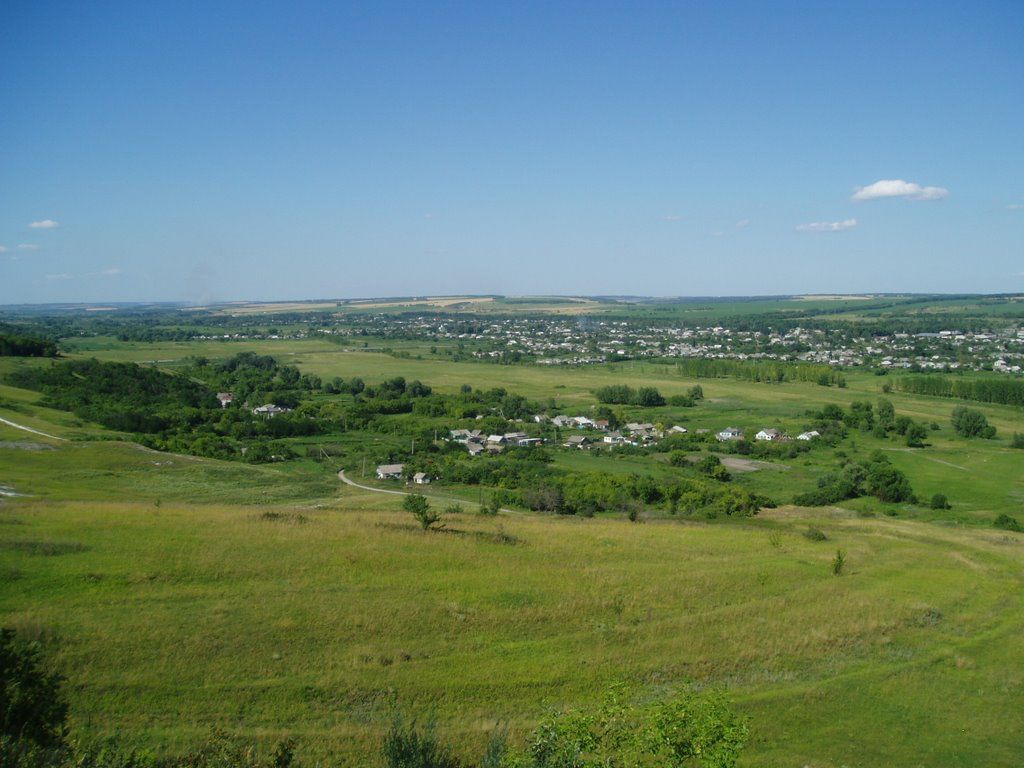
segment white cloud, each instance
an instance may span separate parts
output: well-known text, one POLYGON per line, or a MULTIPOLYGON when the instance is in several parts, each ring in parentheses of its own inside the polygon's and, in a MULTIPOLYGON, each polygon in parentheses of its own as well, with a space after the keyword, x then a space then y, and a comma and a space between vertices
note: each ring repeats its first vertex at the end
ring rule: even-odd
POLYGON ((1011 203, 1006 206, 1008 210, 1024 210, 1024 203, 1011 203))
POLYGON ((679 215, 665 215, 661 217, 661 221, 670 222, 676 222, 681 221, 683 217, 679 215))
POLYGON ((0 245, 0 253, 5 253, 9 250, 6 246, 0 245))
POLYGON ((886 198, 902 198, 912 200, 932 200, 943 199, 949 195, 949 190, 943 187, 931 186, 922 186, 917 183, 897 179, 893 180, 881 180, 865 187, 857 187, 850 200, 861 201, 886 198))
POLYGON ((742 219, 735 224, 736 229, 742 229, 746 228, 750 226, 750 219, 742 219))
POLYGON ((798 225, 795 230, 803 232, 833 232, 842 231, 856 227, 858 223, 856 219, 847 219, 847 220, 832 222, 816 222, 798 225))
POLYGON ((44 220, 34 221, 29 224, 29 227, 35 229, 54 229, 60 226, 57 221, 50 219, 42 219, 44 220))
POLYGON ((40 246, 36 244, 26 243, 22 243, 17 246, 18 250, 34 251, 39 250, 40 246))
POLYGON ((67 273, 59 273, 55 274, 50 274, 46 275, 46 279, 55 281, 58 280, 70 280, 74 278, 73 274, 67 273))
POLYGON ((96 276, 109 277, 117 276, 122 274, 122 270, 119 268, 109 268, 101 271, 97 273, 91 273, 96 276))

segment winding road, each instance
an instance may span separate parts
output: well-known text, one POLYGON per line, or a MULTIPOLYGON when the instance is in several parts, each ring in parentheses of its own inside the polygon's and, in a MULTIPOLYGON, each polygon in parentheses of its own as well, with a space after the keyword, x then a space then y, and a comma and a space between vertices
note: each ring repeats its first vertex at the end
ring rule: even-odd
MULTIPOLYGON (((405 496, 411 495, 416 492, 385 489, 369 486, 358 483, 347 477, 344 470, 339 470, 338 475, 339 479, 344 483, 350 486, 363 490, 371 492, 405 496)), ((472 503, 452 496, 443 496, 437 495, 430 498, 447 500, 464 505, 472 503)), ((508 508, 499 508, 500 512, 513 515, 523 515, 521 511, 508 508)))
POLYGON ((406 496, 411 494, 411 492, 377 488, 360 484, 348 478, 345 474, 345 470, 339 470, 338 475, 342 482, 353 487, 372 492, 406 496))

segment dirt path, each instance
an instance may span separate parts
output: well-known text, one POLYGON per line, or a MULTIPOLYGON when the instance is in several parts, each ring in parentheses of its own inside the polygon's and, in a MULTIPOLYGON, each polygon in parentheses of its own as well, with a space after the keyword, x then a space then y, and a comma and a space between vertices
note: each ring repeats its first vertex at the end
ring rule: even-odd
POLYGON ((62 441, 66 441, 66 438, 56 436, 16 423, 0 417, 0 422, 8 426, 52 439, 62 441))
POLYGON ((404 496, 411 495, 411 492, 386 489, 377 488, 360 484, 348 478, 345 474, 344 470, 339 470, 338 475, 342 482, 346 484, 366 491, 404 496))
MULTIPOLYGON (((344 483, 353 487, 370 492, 381 493, 404 496, 413 495, 414 491, 404 491, 378 488, 361 484, 354 481, 347 477, 344 470, 339 470, 338 475, 339 479, 344 483)), ((431 495, 430 498, 455 502, 465 507, 472 503, 464 500, 449 496, 431 495)), ((500 508, 499 512, 515 515, 525 514, 517 510, 506 508, 500 508)))

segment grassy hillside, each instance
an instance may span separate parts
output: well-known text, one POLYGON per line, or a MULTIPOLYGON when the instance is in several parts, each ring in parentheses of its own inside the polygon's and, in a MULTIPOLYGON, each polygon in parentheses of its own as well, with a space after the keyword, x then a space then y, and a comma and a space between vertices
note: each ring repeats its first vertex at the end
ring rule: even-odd
POLYGON ((296 733, 306 752, 364 765, 396 702, 406 709, 436 711, 444 731, 473 745, 500 719, 519 737, 548 706, 594 700, 610 681, 626 680, 640 697, 690 681, 727 686, 754 725, 747 765, 1011 765, 1024 721, 1022 568, 1024 536, 991 531, 946 530, 914 523, 860 519, 848 513, 783 509, 747 524, 651 523, 535 517, 450 517, 447 532, 423 534, 411 525, 396 499, 341 487, 333 503, 278 506, 23 500, 0 507, 0 558, 5 586, 0 595, 3 622, 53 644, 69 677, 75 726, 91 734, 121 735, 136 744, 170 750, 200 739, 213 724, 258 740, 296 733), (848 566, 838 578, 829 569, 836 547, 846 552, 848 566), (822 543, 801 535, 813 524, 830 538, 822 543))

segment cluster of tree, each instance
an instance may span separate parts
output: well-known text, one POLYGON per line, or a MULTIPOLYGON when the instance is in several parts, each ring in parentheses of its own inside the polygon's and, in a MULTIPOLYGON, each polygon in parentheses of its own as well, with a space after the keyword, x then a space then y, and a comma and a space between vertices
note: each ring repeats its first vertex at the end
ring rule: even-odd
MULTIPOLYGON (((72 360, 44 368, 20 369, 9 376, 10 383, 44 393, 43 403, 115 430, 135 433, 139 442, 156 449, 224 459, 243 459, 252 463, 294 457, 294 451, 277 441, 283 438, 314 435, 330 427, 330 423, 317 421, 299 412, 282 414, 272 419, 260 418, 244 407, 221 408, 214 389, 188 375, 172 375, 159 370, 130 363, 72 360)), ((274 388, 283 393, 278 404, 298 403, 298 394, 316 382, 304 382, 296 368, 275 365, 272 359, 241 356, 216 366, 198 360, 188 372, 209 369, 213 381, 224 388, 264 391, 274 388)))
POLYGON ((252 352, 244 352, 217 363, 211 363, 204 358, 195 359, 185 373, 203 381, 211 391, 229 391, 234 394, 235 402, 256 405, 271 403, 294 409, 309 394, 323 389, 321 378, 314 375, 300 373, 297 367, 279 363, 274 357, 267 355, 262 356, 252 352))
POLYGON ((595 390, 594 394, 599 402, 607 404, 633 405, 643 407, 659 407, 666 405, 666 400, 656 388, 650 387, 642 387, 635 389, 627 385, 609 385, 595 390))
POLYGON ((773 383, 788 381, 803 381, 816 383, 825 386, 846 387, 845 378, 841 372, 829 366, 804 363, 788 363, 772 361, 691 358, 676 363, 676 369, 682 376, 697 378, 734 378, 758 382, 773 383))
POLYGON ((850 429, 870 433, 876 438, 884 439, 896 436, 904 438, 907 445, 911 447, 923 447, 929 432, 930 427, 905 415, 897 415, 892 402, 883 398, 874 405, 868 401, 852 401, 847 411, 835 404, 830 404, 818 411, 809 412, 813 428, 820 433, 822 440, 833 443, 845 436, 850 429))
POLYGON ((703 389, 700 385, 696 385, 689 388, 685 394, 681 395, 674 395, 669 397, 668 401, 669 405, 676 407, 694 407, 697 402, 704 399, 703 389))
POLYGON ((204 412, 219 409, 219 402, 209 389, 185 376, 173 376, 152 368, 145 368, 132 363, 103 362, 92 359, 67 361, 40 368, 26 368, 15 371, 7 378, 13 385, 42 392, 44 405, 74 413, 81 418, 93 421, 111 429, 142 433, 155 433, 174 428, 190 427, 204 420, 204 412))
POLYGON ((0 357, 8 356, 31 357, 56 357, 58 353, 57 343, 51 339, 5 331, 0 333, 0 357))
POLYGON ((995 437, 996 433, 995 427, 989 425, 985 416, 979 411, 962 406, 953 409, 951 421, 955 431, 958 435, 969 438, 981 438, 990 439, 995 437))
POLYGON ((916 498, 906 475, 896 468, 884 454, 877 450, 866 461, 858 463, 849 462, 820 478, 817 489, 795 496, 793 503, 804 506, 823 506, 862 496, 873 496, 887 503, 915 502, 916 498))
POLYGON ((976 401, 990 403, 1020 406, 1024 405, 1024 380, 1005 376, 997 378, 966 378, 938 375, 926 375, 922 376, 904 376, 896 379, 895 388, 903 392, 976 401))
POLYGON ((502 490, 504 503, 520 504, 532 510, 559 514, 589 516, 603 512, 638 512, 645 508, 660 508, 672 513, 753 516, 763 507, 774 506, 771 500, 724 481, 730 479, 686 462, 684 466, 692 471, 692 477, 679 476, 669 481, 657 480, 647 475, 573 471, 554 467, 548 450, 540 447, 506 449, 501 455, 470 458, 457 447, 442 454, 422 453, 406 458, 406 474, 424 471, 454 483, 489 486, 502 490))

